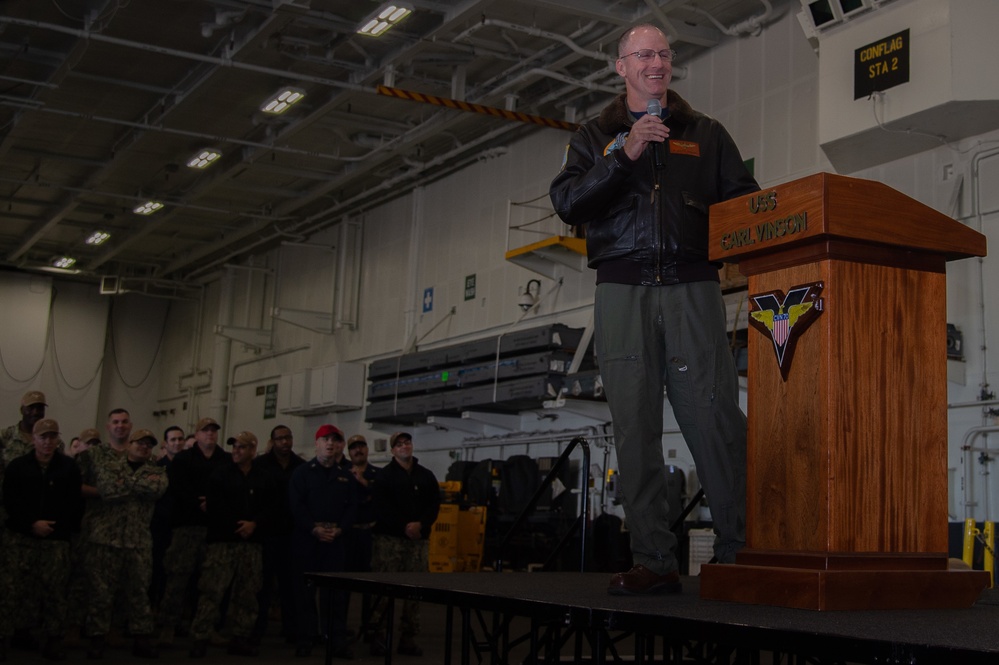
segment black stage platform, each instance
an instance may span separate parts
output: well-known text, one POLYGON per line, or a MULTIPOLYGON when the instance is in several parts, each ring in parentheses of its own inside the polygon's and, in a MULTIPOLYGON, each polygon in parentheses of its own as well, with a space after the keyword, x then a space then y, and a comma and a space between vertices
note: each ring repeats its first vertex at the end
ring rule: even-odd
POLYGON ((479 573, 332 573, 308 575, 314 584, 399 599, 413 599, 447 606, 445 663, 455 655, 464 663, 648 662, 689 663, 986 663, 999 664, 999 591, 987 590, 972 608, 957 610, 898 610, 821 612, 700 600, 698 577, 683 577, 683 594, 649 597, 619 597, 606 594, 607 573, 479 573), (457 654, 452 654, 452 637, 457 637, 457 654))

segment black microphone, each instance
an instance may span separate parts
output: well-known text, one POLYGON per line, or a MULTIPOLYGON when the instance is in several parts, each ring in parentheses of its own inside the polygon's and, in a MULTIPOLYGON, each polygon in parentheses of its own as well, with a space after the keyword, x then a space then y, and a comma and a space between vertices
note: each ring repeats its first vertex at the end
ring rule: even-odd
MULTIPOLYGON (((652 142, 651 146, 655 168, 659 170, 663 169, 665 164, 664 145, 660 142, 652 142)), ((663 121, 669 114, 668 108, 664 113, 661 103, 658 99, 654 98, 647 101, 647 114, 661 118, 663 121)))

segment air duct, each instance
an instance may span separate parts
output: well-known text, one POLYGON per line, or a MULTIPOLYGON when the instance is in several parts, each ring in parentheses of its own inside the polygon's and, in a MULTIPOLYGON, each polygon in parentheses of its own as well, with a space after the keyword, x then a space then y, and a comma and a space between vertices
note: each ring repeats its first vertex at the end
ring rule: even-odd
POLYGON ((999 42, 993 33, 999 22, 999 3, 994 0, 911 0, 894 2, 819 35, 819 143, 832 165, 841 173, 851 173, 999 128, 999 70, 992 65, 999 60, 999 42))

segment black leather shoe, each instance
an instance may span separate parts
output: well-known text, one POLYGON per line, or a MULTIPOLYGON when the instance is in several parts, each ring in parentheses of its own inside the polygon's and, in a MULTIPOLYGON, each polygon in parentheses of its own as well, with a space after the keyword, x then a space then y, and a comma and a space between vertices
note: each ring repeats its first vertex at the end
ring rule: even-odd
POLYGON ((17 632, 10 639, 10 647, 14 649, 30 651, 35 651, 39 650, 40 646, 37 640, 31 635, 25 632, 17 632))
POLYGON ((98 660, 103 658, 106 644, 104 636, 95 636, 91 637, 89 647, 86 654, 87 659, 98 660))
POLYGON ((412 638, 404 638, 400 640, 397 649, 397 653, 401 655, 406 655, 418 657, 423 655, 423 651, 415 642, 412 638))
POLYGON ((189 651, 189 657, 194 658, 202 658, 207 655, 208 645, 208 640, 195 640, 192 645, 189 651))
POLYGON ((349 645, 345 644, 341 646, 333 649, 332 654, 333 658, 348 660, 354 660, 355 655, 352 649, 349 645))
POLYGON ((385 656, 387 649, 386 638, 384 633, 376 634, 370 643, 369 648, 370 655, 376 657, 381 657, 385 656))
POLYGON ((249 657, 254 657, 259 655, 259 649, 251 644, 247 639, 235 637, 230 640, 227 648, 227 652, 229 655, 233 655, 249 657))
POLYGON ((137 658, 154 659, 159 657, 158 650, 150 636, 143 636, 134 638, 132 650, 132 655, 137 658))
POLYGON ((45 660, 58 661, 62 661, 66 659, 66 653, 61 639, 52 639, 45 644, 41 650, 41 655, 45 660))
POLYGON ((631 570, 613 575, 608 586, 608 592, 612 595, 650 595, 676 593, 680 593, 682 589, 678 572, 674 571, 661 575, 654 573, 640 564, 633 566, 631 570))

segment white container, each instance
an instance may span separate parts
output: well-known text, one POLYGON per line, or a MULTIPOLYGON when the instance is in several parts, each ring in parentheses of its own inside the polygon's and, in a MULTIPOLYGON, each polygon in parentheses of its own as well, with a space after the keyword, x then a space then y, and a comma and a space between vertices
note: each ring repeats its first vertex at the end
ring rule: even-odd
POLYGON ((688 559, 688 575, 693 576, 699 576, 701 565, 709 562, 714 555, 713 547, 715 535, 712 529, 691 529, 688 533, 689 540, 688 559))

